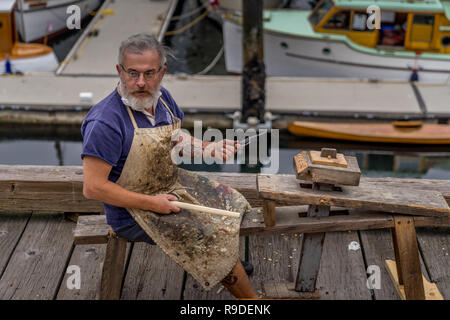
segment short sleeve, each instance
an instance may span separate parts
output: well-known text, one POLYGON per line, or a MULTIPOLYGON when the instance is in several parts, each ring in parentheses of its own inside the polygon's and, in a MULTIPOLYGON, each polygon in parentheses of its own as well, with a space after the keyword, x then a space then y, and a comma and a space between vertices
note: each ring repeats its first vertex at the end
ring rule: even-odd
POLYGON ((111 165, 116 166, 120 158, 122 151, 122 136, 119 132, 103 122, 98 120, 92 120, 83 125, 82 129, 83 143, 81 156, 82 160, 85 155, 99 158, 111 165))

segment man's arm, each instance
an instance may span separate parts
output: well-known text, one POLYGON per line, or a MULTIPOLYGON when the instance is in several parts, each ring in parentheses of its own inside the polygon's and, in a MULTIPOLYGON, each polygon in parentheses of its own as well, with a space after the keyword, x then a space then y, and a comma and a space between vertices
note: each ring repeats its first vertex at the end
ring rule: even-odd
POLYGON ((174 195, 163 194, 152 196, 129 191, 117 184, 108 180, 109 174, 112 168, 110 164, 98 158, 90 156, 84 156, 83 161, 84 180, 83 187, 83 194, 86 198, 98 200, 114 206, 128 208, 133 208, 145 210, 150 210, 154 212, 165 214, 173 212, 180 212, 179 208, 169 201, 177 199, 174 195))
MULTIPOLYGON (((212 157, 225 161, 233 157, 237 151, 243 147, 237 141, 225 139, 217 142, 211 142, 207 141, 199 140, 189 134, 182 131, 180 134, 180 137, 178 141, 181 145, 190 145, 188 149, 191 150, 191 158, 198 158, 205 157, 205 158, 212 157)), ((180 154, 181 156, 183 153, 183 148, 180 154)))

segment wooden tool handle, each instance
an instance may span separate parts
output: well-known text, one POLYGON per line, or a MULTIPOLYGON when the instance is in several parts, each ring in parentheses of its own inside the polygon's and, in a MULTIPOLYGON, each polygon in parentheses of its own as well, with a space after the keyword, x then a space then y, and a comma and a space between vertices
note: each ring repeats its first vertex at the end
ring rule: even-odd
POLYGON ((234 212, 220 209, 202 206, 183 202, 175 201, 171 201, 172 203, 180 208, 185 209, 192 210, 214 214, 238 218, 240 217, 240 213, 238 212, 234 212))

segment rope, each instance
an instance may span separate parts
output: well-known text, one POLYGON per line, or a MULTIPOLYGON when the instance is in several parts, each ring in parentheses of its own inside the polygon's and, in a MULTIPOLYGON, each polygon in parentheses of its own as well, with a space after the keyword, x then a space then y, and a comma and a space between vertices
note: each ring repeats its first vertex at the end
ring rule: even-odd
POLYGON ((191 11, 182 15, 176 16, 174 16, 169 20, 174 21, 180 20, 193 15, 194 14, 200 11, 204 8, 209 8, 209 6, 207 6, 203 4, 204 5, 202 5, 191 11))
POLYGON ((205 12, 190 23, 179 29, 173 31, 169 31, 165 33, 165 36, 170 36, 177 35, 182 33, 193 26, 198 23, 206 17, 210 10, 209 7, 205 12))
POLYGON ((201 71, 195 74, 198 75, 203 75, 209 72, 217 63, 221 57, 224 51, 224 47, 222 44, 221 50, 220 48, 219 52, 213 60, 206 68, 201 71))

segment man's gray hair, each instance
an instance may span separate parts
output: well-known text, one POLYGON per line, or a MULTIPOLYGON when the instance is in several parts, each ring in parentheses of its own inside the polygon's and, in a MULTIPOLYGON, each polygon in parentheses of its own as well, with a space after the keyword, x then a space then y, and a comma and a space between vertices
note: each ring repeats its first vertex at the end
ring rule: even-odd
POLYGON ((123 64, 124 56, 125 52, 128 51, 135 53, 140 54, 148 50, 155 50, 159 53, 160 61, 160 66, 164 66, 167 61, 167 56, 173 56, 172 51, 167 47, 161 44, 152 34, 144 33, 140 33, 131 36, 122 42, 119 51, 119 55, 118 60, 121 65, 123 64))

